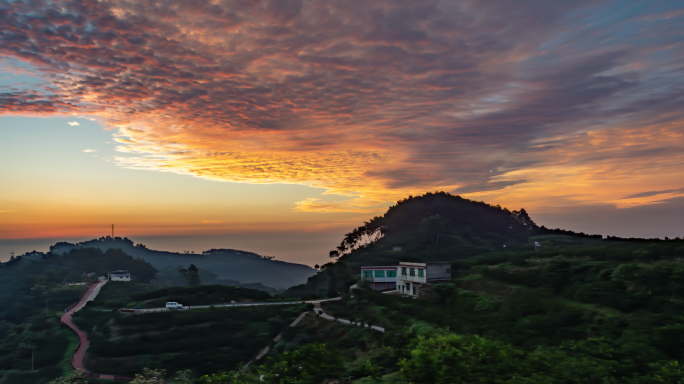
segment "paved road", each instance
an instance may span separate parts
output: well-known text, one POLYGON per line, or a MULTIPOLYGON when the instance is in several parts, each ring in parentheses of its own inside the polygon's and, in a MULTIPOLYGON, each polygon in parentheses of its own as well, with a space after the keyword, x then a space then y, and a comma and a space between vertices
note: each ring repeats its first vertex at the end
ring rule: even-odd
POLYGON ((314 306, 314 312, 318 314, 323 318, 328 320, 337 321, 346 324, 360 326, 373 329, 385 333, 385 328, 377 326, 373 326, 363 323, 357 322, 353 322, 349 320, 342 319, 336 318, 325 313, 320 305, 321 301, 326 301, 324 300, 319 301, 310 301, 314 306))
MULTIPOLYGON (((72 318, 73 314, 84 307, 87 302, 94 300, 103 285, 107 283, 107 280, 102 280, 90 287, 79 302, 68 310, 62 317, 61 321, 74 331, 79 336, 79 344, 72 358, 72 364, 75 369, 86 371, 83 362, 86 350, 89 345, 89 341, 86 333, 82 331, 73 323, 72 318)), ((319 314, 323 318, 349 324, 360 326, 369 327, 369 325, 357 323, 342 319, 337 319, 324 313, 320 305, 321 302, 336 300, 340 300, 339 296, 338 298, 304 301, 315 305, 314 311, 319 314)), ((262 303, 232 304, 222 304, 214 305, 214 307, 242 307, 272 305, 292 305, 301 303, 301 301, 295 301, 291 302, 272 302, 262 303)), ((102 379, 119 379, 130 380, 133 378, 93 373, 89 373, 89 377, 98 377, 102 379)), ((162 312, 169 311, 165 308, 135 310, 136 313, 143 313, 162 312)), ((295 327, 305 316, 307 312, 303 312, 289 327, 295 327)), ((183 307, 184 310, 206 308, 211 307, 211 305, 203 305, 201 306, 187 306, 183 307)), ((270 350, 267 345, 254 360, 258 360, 262 357, 270 350)), ((384 328, 375 326, 369 328, 383 332, 384 328)), ((282 334, 278 334, 274 340, 277 342, 281 338, 282 334)), ((243 371, 253 362, 251 361, 241 369, 243 371)))
MULTIPOLYGON (((249 303, 216 304, 212 305, 182 306, 182 309, 155 308, 147 309, 134 309, 135 314, 141 314, 159 312, 166 312, 182 310, 196 309, 200 309, 214 307, 218 308, 229 307, 241 307, 260 306, 283 305, 294 305, 302 303, 302 301, 290 301, 286 302, 271 302, 249 303)), ((338 297, 338 298, 304 301, 304 303, 309 303, 313 304, 315 303, 342 299, 338 297)))
POLYGON ((90 287, 79 302, 65 313, 60 320, 74 331, 79 336, 79 344, 72 358, 72 364, 75 369, 80 370, 86 370, 83 364, 83 360, 85 353, 85 351, 89 344, 89 341, 86 333, 78 329, 72 321, 72 315, 85 306, 88 301, 92 301, 97 295, 103 285, 107 283, 107 280, 102 280, 90 287))

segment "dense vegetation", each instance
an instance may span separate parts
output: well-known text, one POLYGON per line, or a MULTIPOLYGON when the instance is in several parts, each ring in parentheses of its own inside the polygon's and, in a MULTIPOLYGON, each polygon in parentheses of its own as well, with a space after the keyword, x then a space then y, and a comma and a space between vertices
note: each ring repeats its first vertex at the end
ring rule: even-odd
POLYGON ((270 299, 271 295, 263 291, 222 285, 204 285, 192 287, 176 287, 153 290, 149 284, 123 283, 112 283, 104 286, 95 301, 89 304, 89 308, 108 309, 131 308, 135 307, 144 308, 158 308, 165 307, 165 303, 170 301, 182 303, 184 305, 207 305, 229 303, 233 301, 240 303, 262 301, 270 299))
POLYGON ((103 253, 99 250, 84 249, 73 251, 63 256, 50 255, 37 259, 28 259, 20 258, 0 266, 0 384, 23 384, 44 383, 71 369, 70 364, 70 354, 76 346, 77 341, 73 333, 61 325, 59 318, 66 308, 78 301, 86 290, 85 286, 67 286, 60 283, 78 280, 85 274, 93 272, 98 276, 110 270, 127 268, 143 281, 154 278, 155 269, 148 264, 114 250, 103 253), (31 370, 32 350, 34 371, 31 370))
MULTIPOLYGON (((376 217, 347 234, 338 248, 329 255, 336 260, 321 266, 324 272, 313 276, 304 284, 290 288, 282 295, 305 297, 333 296, 340 292, 345 292, 358 280, 361 265, 394 265, 402 261, 456 261, 503 250, 510 252, 534 250, 534 242, 539 242, 546 247, 570 245, 575 246, 669 243, 668 241, 656 239, 647 240, 623 239, 613 237, 603 240, 601 235, 591 235, 558 229, 550 229, 537 225, 524 209, 512 210, 496 205, 473 201, 443 192, 437 192, 400 200, 382 216, 376 217), (401 247, 401 251, 395 251, 394 247, 401 247)), ((680 240, 669 240, 674 243, 680 240)))
POLYGON ((104 312, 88 308, 78 312, 75 321, 80 328, 88 332, 91 343, 85 366, 96 372, 133 376, 147 367, 175 371, 189 369, 196 374, 207 374, 228 368, 232 369, 252 358, 306 308, 295 306, 264 306, 245 308, 212 308, 201 310, 139 314, 127 314, 119 312, 104 312))
MULTIPOLYGON (((168 368, 168 382, 201 384, 312 383, 331 382, 362 384, 537 383, 684 383, 684 372, 679 362, 684 356, 684 242, 680 239, 619 239, 545 228, 536 225, 523 209, 513 211, 439 192, 402 200, 382 217, 378 217, 349 233, 331 256, 335 259, 303 285, 291 288, 283 295, 301 298, 343 296, 341 300, 322 303, 326 312, 335 317, 384 327, 385 333, 354 325, 344 325, 309 314, 298 327, 286 328, 267 356, 241 375, 234 372, 235 364, 218 364, 198 370, 195 366, 167 364, 155 359, 174 347, 157 334, 156 323, 137 320, 146 316, 84 312, 84 327, 90 326, 103 355, 122 348, 122 356, 109 356, 109 361, 131 362, 142 373, 142 365, 168 368), (369 290, 358 278, 361 265, 393 265, 401 261, 451 261, 454 281, 434 286, 431 295, 419 300, 369 290), (156 355, 137 353, 134 347, 119 342, 127 337, 154 340, 150 345, 162 345, 156 355), (356 283, 360 288, 349 294, 349 287, 356 283), (172 375, 182 367, 193 370, 172 375), (136 324, 126 325, 127 319, 136 319, 136 324)), ((127 305, 171 297, 173 293, 169 290, 157 292, 129 292, 127 305)), ((162 372, 148 371, 141 375, 136 383, 156 383, 162 372)), ((181 317, 171 320, 175 325, 161 327, 161 334, 168 335, 169 329, 185 330, 181 317)), ((199 331, 198 339, 210 346, 215 342, 199 331)), ((188 319, 189 329, 200 329, 199 322, 188 319)), ((188 340, 188 346, 201 353, 200 345, 188 340)), ((255 351, 249 350, 244 361, 255 351)))
MULTIPOLYGON (((282 293, 285 289, 276 289, 265 285, 261 283, 240 283, 238 280, 224 279, 219 278, 217 274, 210 270, 198 268, 197 278, 197 282, 203 285, 223 285, 247 288, 261 290, 270 294, 274 295, 282 293)), ((190 285, 189 276, 188 269, 182 266, 166 267, 159 269, 156 278, 152 283, 156 286, 161 287, 173 287, 190 285)))

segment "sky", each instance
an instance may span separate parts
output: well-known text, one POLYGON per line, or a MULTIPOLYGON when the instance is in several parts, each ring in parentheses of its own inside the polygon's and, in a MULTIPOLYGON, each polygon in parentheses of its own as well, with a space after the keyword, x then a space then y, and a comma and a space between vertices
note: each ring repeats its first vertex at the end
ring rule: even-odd
POLYGON ((241 248, 311 265, 324 261, 345 232, 382 213, 398 199, 431 191, 445 191, 513 209, 526 208, 538 224, 606 235, 656 237, 684 235, 684 1, 406 1, 310 0, 84 1, 0 0, 0 259, 63 239, 82 240, 109 234, 114 222, 118 235, 147 241, 158 249, 199 251, 214 247, 241 248))

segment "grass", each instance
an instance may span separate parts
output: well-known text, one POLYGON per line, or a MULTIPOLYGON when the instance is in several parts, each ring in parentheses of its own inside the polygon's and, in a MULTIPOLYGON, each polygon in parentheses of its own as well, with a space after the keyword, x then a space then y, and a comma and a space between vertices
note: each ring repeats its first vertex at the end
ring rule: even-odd
POLYGON ((68 343, 64 352, 64 356, 62 360, 58 365, 61 369, 63 374, 67 374, 73 371, 72 360, 73 353, 75 350, 79 342, 77 335, 71 330, 64 326, 58 331, 64 333, 68 343))

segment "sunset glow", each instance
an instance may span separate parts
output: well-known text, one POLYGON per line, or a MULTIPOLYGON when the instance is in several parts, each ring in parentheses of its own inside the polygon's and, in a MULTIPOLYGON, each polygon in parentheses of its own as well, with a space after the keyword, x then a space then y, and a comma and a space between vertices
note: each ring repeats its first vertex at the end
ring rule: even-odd
MULTIPOLYGON (((68 130, 73 137, 93 128, 104 138, 85 139, 76 150, 96 168, 70 177, 70 170, 52 171, 56 181, 38 180, 42 166, 12 157, 3 158, 3 177, 13 185, 0 194, 0 238, 94 236, 113 221, 125 222, 129 235, 214 234, 242 232, 333 231, 343 233, 404 197, 439 190, 556 218, 562 225, 564 213, 593 209, 623 211, 645 206, 684 214, 684 8, 680 2, 530 2, 524 7, 509 1, 216 0, 212 1, 0 1, 0 129, 17 129, 25 118, 40 117, 55 130, 68 130), (265 195, 279 197, 264 204, 265 195), (198 199, 190 190, 206 193, 198 199)), ((638 229, 638 225, 623 235, 684 235, 680 227, 638 229)), ((11 149, 21 144, 8 134, 0 145, 11 149)))

